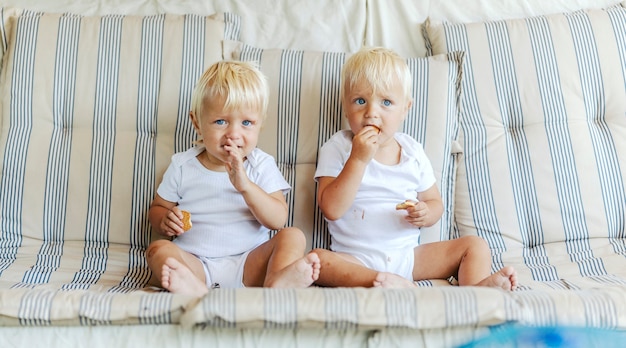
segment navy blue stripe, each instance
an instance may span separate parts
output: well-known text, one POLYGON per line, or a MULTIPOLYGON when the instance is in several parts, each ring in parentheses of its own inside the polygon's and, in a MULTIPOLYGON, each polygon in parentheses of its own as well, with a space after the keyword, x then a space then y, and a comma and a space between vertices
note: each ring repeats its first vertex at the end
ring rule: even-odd
MULTIPOLYGON (((304 53, 301 51, 284 50, 281 55, 278 97, 277 120, 277 134, 281 135, 277 138, 277 155, 276 160, 279 168, 292 189, 286 197, 288 206, 294 208, 296 178, 297 173, 296 168, 298 145, 300 110, 300 102, 303 88, 306 88, 310 86, 302 86, 302 64, 304 53)), ((289 209, 289 216, 287 222, 288 227, 293 225, 294 215, 295 209, 289 209)), ((307 91, 304 95, 308 95, 307 91)))
POLYGON ((323 306, 324 313, 332 316, 332 319, 324 321, 324 330, 343 330, 348 329, 353 330, 358 329, 359 317, 359 296, 354 288, 327 288, 322 292, 323 298, 324 296, 323 306))
POLYGON ((620 303, 616 303, 609 294, 602 292, 595 292, 581 291, 577 292, 584 307, 585 326, 601 328, 614 329, 620 327, 620 322, 618 319, 620 316, 617 310, 622 304, 620 303))
POLYGON ((27 11, 17 19, 15 31, 15 48, 12 59, 13 63, 12 76, 20 76, 11 81, 10 91, 11 95, 9 109, 9 117, 3 116, 3 120, 9 128, 4 148, 0 194, 0 233, 2 233, 0 240, 0 273, 11 265, 16 258, 17 251, 22 242, 23 236, 23 231, 21 222, 23 210, 23 198, 26 164, 30 143, 32 127, 33 105, 33 83, 35 75, 35 58, 37 47, 37 37, 41 14, 27 11))
POLYGON ((132 211, 130 231, 129 266, 127 273, 120 282, 120 287, 115 287, 111 291, 123 291, 127 288, 139 288, 148 281, 150 277, 144 253, 145 249, 150 242, 151 228, 147 213, 154 194, 156 170, 156 140, 158 117, 158 103, 161 90, 164 51, 163 38, 165 15, 158 15, 143 18, 139 70, 136 123, 137 127, 137 134, 135 149, 133 177, 133 190, 132 211))
POLYGON ((272 289, 263 289, 263 300, 262 304, 264 321, 263 328, 266 329, 293 329, 297 328, 298 320, 297 316, 298 311, 297 300, 297 296, 294 289, 283 289, 276 288, 272 289))
POLYGON ((37 262, 24 274, 23 281, 27 283, 47 283, 52 273, 58 269, 63 254, 64 236, 66 225, 70 162, 76 86, 76 72, 75 68, 78 54, 79 27, 81 20, 79 16, 63 15, 59 21, 55 59, 53 102, 52 116, 54 125, 48 153, 48 163, 46 167, 46 189, 44 193, 43 236, 43 243, 37 255, 37 262))
MULTIPOLYGON (((600 121, 594 121, 600 126, 599 133, 605 137, 605 141, 611 143, 607 145, 610 149, 610 158, 603 159, 603 166, 610 168, 611 175, 603 175, 603 191, 605 199, 605 208, 607 211, 607 219, 609 228, 608 233, 609 238, 626 238, 626 221, 623 216, 626 216, 626 184, 623 182, 624 178, 619 174, 623 172, 620 163, 621 161, 615 159, 618 155, 616 152, 616 147, 612 135, 609 130, 606 118, 604 118, 600 121)), ((617 52, 621 68, 622 76, 622 80, 626 87, 626 25, 626 9, 619 7, 616 7, 606 10, 614 32, 614 36, 610 40, 614 40, 618 48, 617 52)), ((620 249, 620 245, 613 242, 614 250, 626 256, 625 249, 620 249)), ((604 74, 614 74, 613 70, 604 74)))
POLYGON ((165 324, 172 324, 172 313, 171 309, 173 308, 172 300, 175 295, 165 292, 163 293, 150 294, 148 293, 141 297, 138 307, 139 311, 136 315, 140 324, 156 325, 165 324))
MULTIPOLYGON (((404 291, 384 291, 382 294, 384 299, 386 323, 386 327, 399 327, 403 326, 414 327, 420 327, 419 312, 420 314, 418 302, 415 296, 416 292, 404 291)), ((468 318, 464 315, 458 316, 455 317, 463 317, 468 318)))
POLYGON ((510 38, 505 22, 500 21, 487 24, 486 29, 490 50, 490 54, 493 71, 493 77, 502 124, 507 147, 507 155, 518 222, 518 227, 522 234, 524 246, 529 247, 535 247, 543 245, 544 241, 537 198, 537 192, 533 177, 533 171, 528 141, 524 127, 524 113, 522 109, 520 91, 515 70, 515 62, 512 51, 510 38))
POLYGON ((518 292, 518 300, 526 305, 527 310, 530 312, 525 315, 531 315, 533 319, 533 325, 542 326, 551 326, 557 324, 556 320, 558 317, 557 312, 560 310, 555 307, 555 302, 547 293, 538 291, 527 291, 525 292, 518 292))
MULTIPOLYGON (((581 237, 580 232, 587 229, 584 218, 580 185, 577 175, 576 164, 574 157, 570 132, 567 121, 568 116, 562 89, 559 80, 560 71, 557 63, 556 54, 549 25, 545 17, 528 19, 527 23, 537 72, 537 77, 544 115, 547 136, 558 198, 566 241, 571 241, 581 237)), ((571 242, 565 242, 568 253, 572 256, 571 242)))
POLYGON ((179 94, 178 115, 176 123, 174 142, 174 152, 181 152, 191 147, 197 136, 190 120, 189 113, 191 109, 191 95, 197 81, 200 77, 206 67, 204 65, 206 46, 206 18, 194 15, 186 15, 184 20, 183 37, 181 38, 183 43, 179 94))
POLYGON ((582 238, 588 238, 589 234, 584 212, 583 202, 574 154, 572 137, 567 121, 568 116, 561 85, 558 81, 560 72, 556 58, 556 54, 549 25, 545 17, 527 20, 535 64, 537 68, 539 86, 545 118, 545 123, 550 153, 555 174, 555 180, 565 237, 566 249, 572 261, 578 262, 581 274, 586 275, 592 274, 587 271, 585 265, 580 262, 588 258, 588 242, 582 242, 582 238))
POLYGON ((50 290, 31 290, 33 291, 28 291, 21 297, 17 315, 20 325, 29 326, 48 326, 51 324, 50 315, 56 291, 50 290))
MULTIPOLYGON (((580 77, 584 104, 594 151, 597 163, 598 173, 607 215, 607 224, 611 229, 618 225, 622 225, 624 221, 616 222, 616 210, 621 210, 622 221, 624 214, 624 205, 619 203, 624 201, 624 185, 616 179, 621 177, 619 170, 613 162, 618 163, 618 157, 615 151, 615 144, 606 123, 606 98, 602 76, 599 54, 590 20, 587 13, 578 12, 566 16, 571 29, 580 77), (620 189, 621 193, 613 192, 620 189)), ((572 259, 578 263, 584 276, 606 274, 602 260, 594 256, 588 239, 590 236, 588 231, 584 238, 573 243, 576 247, 572 259)))
POLYGON ((237 289, 222 288, 218 290, 209 292, 203 299, 200 305, 203 311, 203 318, 206 318, 205 322, 211 327, 222 328, 236 328, 236 321, 229 321, 227 319, 236 318, 236 295, 237 289))
MULTIPOLYGON (((342 128, 342 106, 340 98, 340 78, 341 70, 346 58, 344 53, 323 52, 321 67, 320 103, 319 108, 320 112, 318 129, 317 148, 321 148, 326 141, 334 134, 342 128)), ((330 235, 327 228, 327 223, 317 203, 317 183, 315 183, 313 233, 312 238, 312 247, 329 249, 331 241, 330 235)), ((316 153, 316 164, 317 162, 317 151, 316 153)))
POLYGON ((83 296, 81 298, 78 307, 78 315, 80 324, 84 326, 105 325, 111 325, 112 321, 110 320, 111 316, 111 312, 113 309, 113 305, 114 295, 109 293, 88 292, 83 296))
POLYGON ((522 254, 525 263, 531 271, 533 279, 550 280, 557 279, 555 268, 548 266, 549 262, 544 245, 544 233, 538 199, 538 194, 533 173, 533 168, 529 146, 529 142, 525 130, 524 112, 521 100, 521 92, 515 69, 516 65, 511 46, 511 40, 506 22, 500 21, 485 24, 489 45, 493 77, 506 145, 508 164, 518 226, 523 245, 522 254))
POLYGON ((443 301, 443 305, 445 308, 445 327, 456 327, 478 322, 480 311, 477 306, 478 305, 476 297, 473 291, 457 291, 457 288, 445 287, 441 289, 443 301))
POLYGON ((227 12, 223 14, 225 23, 224 34, 224 40, 240 41, 240 34, 241 21, 239 16, 235 14, 227 12))
POLYGON ((95 108, 93 118, 93 133, 91 153, 90 176, 86 221, 84 254, 80 269, 75 275, 72 283, 85 284, 95 283, 105 271, 108 254, 111 212, 113 164, 115 146, 117 99, 118 93, 121 43, 123 16, 106 16, 101 19, 98 47, 98 58, 96 72, 95 108))
POLYGON ((462 115, 459 121, 460 129, 463 134, 464 161, 467 169, 466 176, 469 189, 469 197, 471 204, 472 217, 476 228, 476 233, 487 241, 491 248, 494 265, 500 264, 501 253, 506 249, 498 223, 489 169, 489 161, 486 150, 487 146, 487 133, 476 93, 475 79, 478 78, 473 71, 472 53, 465 25, 445 25, 444 28, 448 51, 464 51, 466 54, 463 65, 463 83, 462 88, 464 97, 461 104, 462 115))

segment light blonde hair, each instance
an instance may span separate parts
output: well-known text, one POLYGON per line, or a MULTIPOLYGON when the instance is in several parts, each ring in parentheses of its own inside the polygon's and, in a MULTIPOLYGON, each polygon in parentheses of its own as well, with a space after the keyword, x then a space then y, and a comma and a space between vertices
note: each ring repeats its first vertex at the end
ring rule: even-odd
POLYGON ((217 99, 224 98, 224 111, 230 111, 242 108, 249 108, 259 111, 263 119, 265 119, 267 112, 269 100, 269 88, 267 80, 265 76, 252 62, 234 61, 219 61, 208 68, 199 79, 192 93, 191 106, 191 110, 197 117, 201 117, 204 105, 217 99))
POLYGON ((390 90, 396 78, 403 86, 405 100, 411 100, 412 90, 412 76, 405 59, 400 56, 395 52, 389 49, 381 47, 364 47, 347 59, 342 69, 341 74, 342 87, 340 93, 343 100, 345 91, 353 88, 358 84, 365 82, 371 86, 374 93, 378 90, 390 90))

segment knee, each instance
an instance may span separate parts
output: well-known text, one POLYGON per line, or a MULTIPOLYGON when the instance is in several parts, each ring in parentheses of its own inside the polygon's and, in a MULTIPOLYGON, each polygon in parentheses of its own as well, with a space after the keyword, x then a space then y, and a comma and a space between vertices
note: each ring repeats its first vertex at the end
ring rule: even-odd
POLYGON ((275 234, 273 238, 280 242, 285 242, 291 244, 301 245, 306 246, 306 238, 303 232, 299 228, 293 227, 287 227, 280 230, 275 234))
POLYGON ((461 237, 464 241, 468 250, 476 251, 481 252, 490 252, 490 249, 488 243, 482 238, 478 236, 472 235, 467 236, 461 237))
POLYGON ((171 241, 164 239, 158 239, 160 240, 156 240, 149 244, 149 245, 146 250, 146 256, 148 259, 152 258, 162 249, 167 245, 171 243, 171 241))

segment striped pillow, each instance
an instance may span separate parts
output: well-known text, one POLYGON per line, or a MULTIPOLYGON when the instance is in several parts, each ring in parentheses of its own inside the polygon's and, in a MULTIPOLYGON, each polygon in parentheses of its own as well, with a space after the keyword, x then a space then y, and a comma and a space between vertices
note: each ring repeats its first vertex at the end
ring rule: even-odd
MULTIPOLYGON (((271 89, 271 97, 269 113, 260 142, 259 147, 274 155, 283 173, 294 189, 290 195, 290 225, 298 226, 306 232, 312 231, 310 238, 310 247, 329 247, 330 242, 325 223, 315 203, 315 183, 313 178, 317 159, 317 150, 337 131, 347 126, 343 119, 339 95, 340 72, 347 54, 340 53, 270 49, 260 49, 238 42, 225 42, 225 51, 232 51, 233 59, 260 62, 261 69, 269 78, 271 89)), ((452 198, 454 194, 455 160, 453 148, 457 133, 458 104, 460 97, 460 91, 462 52, 433 57, 406 59, 414 76, 413 96, 414 102, 403 130, 423 144, 435 170, 436 178, 446 206, 444 215, 438 224, 422 232, 423 240, 429 241, 447 238, 452 221, 452 198)))
POLYGON ((611 263, 608 258, 616 254, 626 255, 626 146, 626 9, 619 6, 605 10, 592 10, 522 19, 470 24, 426 24, 426 31, 433 55, 461 49, 467 52, 464 71, 460 143, 464 146, 464 155, 458 169, 455 214, 459 235, 477 234, 487 239, 494 253, 494 267, 522 261, 521 280, 553 281, 573 276, 591 277, 618 274, 626 280, 626 259, 611 263))
POLYGON ((3 9, 2 36, 6 45, 0 88, 1 117, 0 148, 0 269, 3 281, 28 283, 67 282, 66 288, 98 283, 130 288, 142 286, 149 276, 143 253, 151 238, 147 212, 157 186, 173 152, 188 149, 195 137, 188 118, 191 91, 197 79, 208 65, 222 58, 222 39, 239 39, 239 18, 231 14, 218 14, 208 17, 190 15, 121 16, 84 16, 3 9))

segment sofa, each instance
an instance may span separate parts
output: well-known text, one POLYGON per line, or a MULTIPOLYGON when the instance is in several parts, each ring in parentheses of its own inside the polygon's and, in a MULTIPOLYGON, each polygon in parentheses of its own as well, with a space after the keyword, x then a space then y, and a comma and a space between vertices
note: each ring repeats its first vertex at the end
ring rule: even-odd
POLYGON ((0 137, 0 341, 3 347, 32 346, 61 347, 186 346, 514 346, 537 345, 618 346, 626 336, 626 4, 615 1, 470 1, 298 0, 126 1, 2 0, 1 4, 0 137), (490 244, 494 271, 507 264, 517 268, 519 287, 514 291, 456 285, 455 279, 420 280, 414 289, 347 288, 268 289, 264 288, 214 289, 201 298, 175 294, 147 285, 150 273, 143 253, 156 237, 147 219, 148 208, 172 154, 191 147, 196 137, 188 117, 192 86, 208 64, 224 58, 256 61, 270 82, 272 99, 258 146, 273 156, 292 189, 287 196, 290 212, 287 224, 304 230, 309 248, 328 248, 330 243, 325 220, 316 205, 314 173, 318 148, 335 132, 346 127, 339 99, 339 73, 344 59, 364 45, 390 47, 406 58, 414 78, 413 104, 402 130, 421 142, 434 167, 445 210, 438 224, 421 230, 421 243, 478 234, 490 244))

